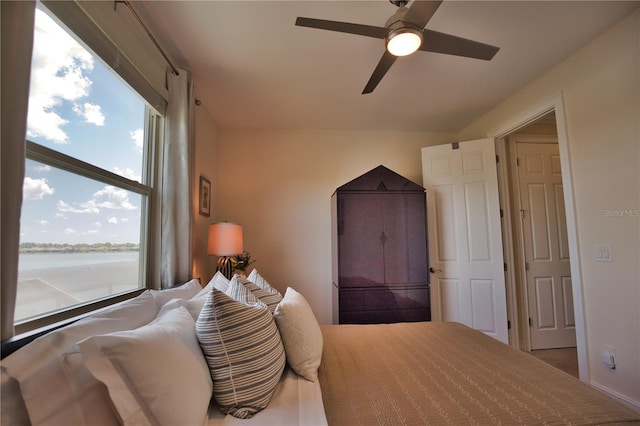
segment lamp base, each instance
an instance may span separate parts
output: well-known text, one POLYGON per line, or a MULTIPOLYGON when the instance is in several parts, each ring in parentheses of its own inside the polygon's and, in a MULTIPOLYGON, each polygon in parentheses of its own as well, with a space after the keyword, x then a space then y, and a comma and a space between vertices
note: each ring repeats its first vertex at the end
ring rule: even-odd
POLYGON ((234 270, 233 261, 232 263, 231 257, 223 256, 218 258, 216 272, 220 271, 226 278, 230 280, 232 278, 234 270))

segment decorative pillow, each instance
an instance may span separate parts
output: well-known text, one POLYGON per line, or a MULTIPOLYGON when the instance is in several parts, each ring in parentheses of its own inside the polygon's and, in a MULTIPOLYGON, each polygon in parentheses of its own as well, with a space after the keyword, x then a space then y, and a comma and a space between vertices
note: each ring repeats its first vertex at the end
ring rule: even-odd
POLYGON ((206 286, 194 297, 199 297, 204 294, 208 295, 214 287, 215 288, 224 293, 227 293, 229 286, 229 280, 219 271, 217 271, 206 286))
POLYGON ((284 298, 277 306, 273 315, 281 335, 285 350, 288 363, 294 371, 308 380, 313 382, 317 381, 317 372, 322 358, 323 340, 322 332, 310 306, 301 294, 291 288, 287 288, 284 298))
POLYGON ((282 295, 274 289, 269 290, 263 289, 252 282, 239 276, 240 275, 233 275, 231 282, 237 284, 244 286, 248 290, 261 301, 266 304, 272 314, 277 305, 282 299, 282 295))
POLYGON ((190 299, 199 293, 202 289, 199 279, 193 279, 177 287, 160 290, 150 290, 150 291, 160 309, 165 304, 172 299, 190 299))
POLYGON ((259 286, 259 287, 272 293, 278 293, 282 297, 281 293, 278 292, 278 290, 271 286, 259 273, 257 269, 253 269, 247 278, 247 280, 259 286))
MULTIPOLYGON (((82 401, 77 398, 74 376, 69 375, 63 363, 64 354, 82 340, 92 335, 136 328, 146 324, 153 320, 158 313, 158 307, 150 291, 145 291, 139 296, 101 310, 90 316, 39 338, 2 360, 2 370, 18 382, 31 424, 81 424, 89 422, 100 422, 100 419, 84 419, 81 414, 87 410, 82 401)), ((109 407, 111 403, 107 397, 101 402, 109 407)), ((97 406, 97 401, 93 399, 94 410, 97 406)))
POLYGON ((91 337, 79 343, 81 353, 90 372, 108 388, 109 394, 123 424, 140 425, 165 424, 169 425, 188 424, 202 424, 206 416, 213 386, 209 375, 207 366, 195 336, 195 323, 191 315, 184 307, 173 304, 162 309, 154 321, 138 329, 91 337))
POLYGON ((286 359, 280 335, 270 312, 266 306, 242 286, 232 283, 232 291, 237 300, 215 289, 211 293, 196 323, 196 334, 206 358, 214 385, 213 394, 222 412, 238 418, 251 418, 254 414, 267 407, 274 393, 285 366, 286 359))

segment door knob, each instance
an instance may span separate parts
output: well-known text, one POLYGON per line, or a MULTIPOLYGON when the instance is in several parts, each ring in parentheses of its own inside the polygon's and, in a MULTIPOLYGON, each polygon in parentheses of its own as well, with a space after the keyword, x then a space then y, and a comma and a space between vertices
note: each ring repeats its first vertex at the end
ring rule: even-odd
POLYGON ((429 270, 430 273, 434 273, 441 272, 443 271, 440 269, 434 269, 434 267, 430 267, 429 270))

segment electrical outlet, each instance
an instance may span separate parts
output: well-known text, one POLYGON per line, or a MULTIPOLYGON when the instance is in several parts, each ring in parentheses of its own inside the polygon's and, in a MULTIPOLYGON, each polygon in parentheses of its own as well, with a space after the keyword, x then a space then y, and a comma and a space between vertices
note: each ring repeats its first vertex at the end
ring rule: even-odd
POLYGON ((616 369, 616 348, 610 345, 605 344, 602 351, 602 362, 607 368, 612 369, 616 369))

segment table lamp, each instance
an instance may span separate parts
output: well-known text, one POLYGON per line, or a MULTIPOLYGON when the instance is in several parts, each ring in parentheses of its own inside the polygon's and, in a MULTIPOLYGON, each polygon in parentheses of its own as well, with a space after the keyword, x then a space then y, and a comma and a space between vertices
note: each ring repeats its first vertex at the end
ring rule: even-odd
POLYGON ((239 254, 243 252, 243 238, 241 225, 228 222, 222 222, 209 225, 208 240, 208 255, 218 255, 217 267, 216 271, 220 271, 228 279, 232 278, 234 267, 231 256, 239 254))

